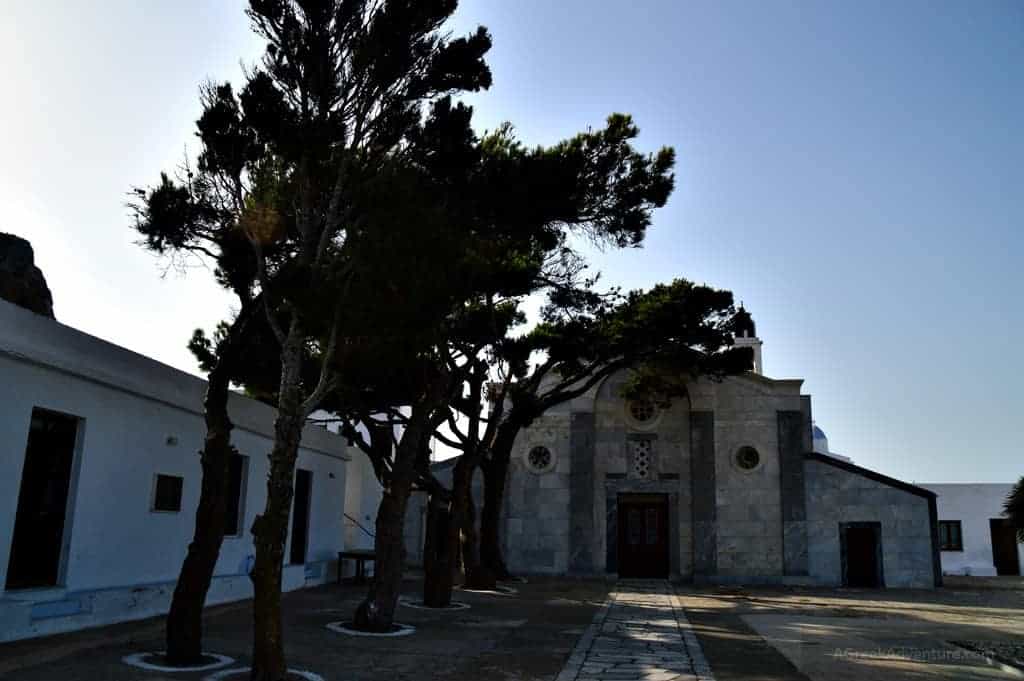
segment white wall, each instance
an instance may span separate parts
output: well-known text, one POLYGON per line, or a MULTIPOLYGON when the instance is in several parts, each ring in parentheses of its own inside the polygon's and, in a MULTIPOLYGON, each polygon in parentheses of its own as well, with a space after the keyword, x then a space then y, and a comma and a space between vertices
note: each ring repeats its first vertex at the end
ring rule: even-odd
POLYGON ((349 473, 346 483, 345 530, 346 544, 349 548, 360 549, 373 549, 376 517, 383 490, 376 478, 372 465, 368 457, 358 449, 354 449, 349 467, 349 473))
MULTIPOLYGON (((968 574, 978 576, 992 576, 996 575, 991 540, 990 519, 1004 517, 1003 504, 1012 487, 1011 484, 924 484, 920 485, 937 493, 938 520, 960 520, 964 551, 944 551, 940 553, 943 572, 950 574, 968 574)), ((1024 568, 1024 546, 1018 545, 1019 564, 1024 568)))
MULTIPOLYGON (((367 455, 356 446, 349 448, 350 458, 347 464, 347 473, 345 491, 344 518, 343 518, 345 543, 346 549, 363 550, 370 550, 374 548, 376 519, 383 491, 374 471, 372 463, 367 455)), ((355 563, 351 560, 346 560, 343 569, 343 575, 352 577, 355 573, 355 563)), ((310 418, 328 420, 333 416, 328 412, 321 410, 313 413, 310 418)), ((336 434, 340 432, 340 423, 328 421, 327 429, 336 434)), ((369 434, 364 425, 357 425, 358 429, 364 438, 369 442, 369 434)), ((374 563, 369 561, 365 566, 368 575, 373 575, 374 563)), ((400 427, 396 426, 395 435, 400 438, 400 427)))
MULTIPOLYGON (((206 384, 195 377, 0 301, 0 587, 5 584, 32 407, 36 406, 81 418, 65 532, 66 552, 57 589, 5 591, 0 595, 0 641, 150 616, 165 612, 192 533, 201 480, 199 453, 205 431, 200 405, 206 384), (181 512, 151 513, 152 480, 157 472, 184 477, 181 512)), ((286 590, 331 579, 338 551, 343 549, 347 453, 342 439, 319 428, 306 428, 297 466, 313 473, 307 564, 285 567, 286 590)), ((266 502, 267 455, 272 447, 274 410, 255 401, 233 394, 228 407, 236 426, 232 442, 248 460, 242 536, 225 538, 208 603, 250 597, 252 588, 246 573, 255 552, 249 529, 266 502)))

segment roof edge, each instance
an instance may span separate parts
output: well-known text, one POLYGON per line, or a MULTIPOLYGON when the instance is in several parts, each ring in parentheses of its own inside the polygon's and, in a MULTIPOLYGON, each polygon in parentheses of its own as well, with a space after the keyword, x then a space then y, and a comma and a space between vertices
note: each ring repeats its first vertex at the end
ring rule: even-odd
MULTIPOLYGON (((32 365, 199 416, 203 416, 203 403, 207 382, 201 378, 165 364, 157 360, 62 323, 0 300, 0 354, 16 362, 32 365)), ((228 409, 236 428, 250 432, 273 441, 277 411, 272 406, 233 391, 229 394, 228 409)), ((351 460, 343 438, 313 424, 306 424, 303 429, 301 447, 330 457, 351 460)))
POLYGON ((925 498, 933 499, 938 495, 932 491, 882 474, 872 470, 825 455, 813 452, 804 454, 806 460, 811 460, 826 464, 867 478, 879 483, 925 498))

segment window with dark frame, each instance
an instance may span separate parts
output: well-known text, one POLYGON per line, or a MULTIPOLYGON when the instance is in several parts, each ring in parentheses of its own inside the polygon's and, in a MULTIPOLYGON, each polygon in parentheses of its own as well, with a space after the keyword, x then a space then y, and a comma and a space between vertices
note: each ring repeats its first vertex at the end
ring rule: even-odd
POLYGON ((152 510, 156 512, 180 512, 181 508, 183 485, 183 478, 179 476, 157 474, 155 483, 152 510))
POLYGON ((247 480, 248 462, 248 457, 237 454, 232 454, 229 461, 228 495, 226 505, 225 536, 239 536, 243 535, 244 511, 244 500, 247 480))
POLYGON ((945 520, 938 522, 940 551, 963 551, 961 520, 945 520))

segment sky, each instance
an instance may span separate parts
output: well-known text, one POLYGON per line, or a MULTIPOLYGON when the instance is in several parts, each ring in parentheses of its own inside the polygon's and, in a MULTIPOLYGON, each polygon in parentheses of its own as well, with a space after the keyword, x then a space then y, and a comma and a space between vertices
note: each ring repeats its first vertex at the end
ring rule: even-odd
MULTIPOLYGON (((511 121, 526 144, 550 144, 603 121, 612 112, 631 113, 642 130, 638 145, 647 152, 668 145, 677 150, 676 192, 655 217, 643 249, 590 254, 605 283, 636 289, 680 276, 732 290, 751 312, 764 343, 764 373, 774 378, 802 378, 818 425, 827 432, 832 449, 885 474, 916 482, 1010 482, 1024 471, 1024 159, 1024 4, 1017 2, 715 2, 571 0, 463 0, 451 28, 458 34, 485 24, 494 36, 492 90, 469 98, 480 131, 511 121)), ((29 238, 52 291, 58 320, 186 371, 200 373, 185 345, 195 327, 209 328, 230 313, 231 301, 202 266, 178 273, 136 245, 126 204, 131 187, 151 184, 193 149, 200 83, 241 79, 241 65, 256 60, 263 48, 249 30, 240 0, 76 3, 38 0, 31 3, 0 2, 0 230, 29 238)))

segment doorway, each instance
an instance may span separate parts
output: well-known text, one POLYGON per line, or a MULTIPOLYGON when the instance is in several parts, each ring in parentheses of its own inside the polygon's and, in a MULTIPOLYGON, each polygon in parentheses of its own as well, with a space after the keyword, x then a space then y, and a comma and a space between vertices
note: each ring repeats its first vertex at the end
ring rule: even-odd
POLYGON ((990 519, 990 529, 994 564, 998 576, 1017 576, 1021 575, 1016 530, 1005 517, 990 519))
POLYGON ((619 494, 618 499, 618 574, 624 578, 667 578, 669 574, 668 499, 667 494, 619 494))
POLYGON ((39 408, 33 408, 25 456, 6 580, 7 590, 57 586, 59 580, 72 467, 80 419, 71 416, 39 408))
POLYGON ((290 558, 290 564, 302 564, 306 562, 308 539, 309 519, 312 477, 312 471, 297 468, 296 474, 294 502, 292 524, 290 558))
POLYGON ((856 522, 840 524, 842 571, 843 585, 848 587, 877 588, 884 586, 882 567, 881 538, 881 525, 877 522, 856 522))

